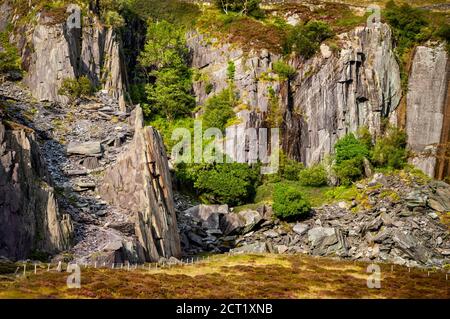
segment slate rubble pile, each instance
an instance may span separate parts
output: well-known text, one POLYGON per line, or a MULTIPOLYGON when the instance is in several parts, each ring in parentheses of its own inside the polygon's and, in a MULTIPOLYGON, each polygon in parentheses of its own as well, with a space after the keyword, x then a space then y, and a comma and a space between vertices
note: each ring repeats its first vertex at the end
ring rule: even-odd
POLYGON ((179 212, 179 218, 182 246, 187 254, 194 254, 202 251, 242 253, 303 253, 318 256, 332 256, 346 259, 394 263, 409 266, 434 266, 441 267, 450 261, 450 244, 449 227, 439 220, 450 211, 450 186, 442 182, 431 182, 424 184, 404 181, 401 177, 376 174, 372 180, 364 184, 358 184, 357 189, 367 195, 368 206, 360 207, 357 198, 351 202, 340 202, 313 209, 312 214, 300 222, 288 223, 273 219, 270 206, 262 206, 258 209, 234 212, 225 205, 198 205, 179 212), (385 195, 398 194, 398 197, 385 195))

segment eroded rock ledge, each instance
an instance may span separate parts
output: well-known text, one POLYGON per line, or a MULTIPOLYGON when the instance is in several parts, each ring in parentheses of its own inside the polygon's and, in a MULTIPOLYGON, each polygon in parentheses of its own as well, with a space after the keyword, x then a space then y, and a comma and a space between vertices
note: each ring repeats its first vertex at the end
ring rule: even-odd
POLYGON ((144 127, 142 110, 139 106, 135 111, 135 134, 133 142, 129 145, 128 150, 120 155, 115 165, 107 169, 100 190, 103 198, 112 204, 131 211, 135 214, 135 232, 143 249, 145 261, 157 261, 161 257, 179 257, 181 253, 179 236, 174 206, 171 181, 167 158, 160 134, 151 127, 144 127))

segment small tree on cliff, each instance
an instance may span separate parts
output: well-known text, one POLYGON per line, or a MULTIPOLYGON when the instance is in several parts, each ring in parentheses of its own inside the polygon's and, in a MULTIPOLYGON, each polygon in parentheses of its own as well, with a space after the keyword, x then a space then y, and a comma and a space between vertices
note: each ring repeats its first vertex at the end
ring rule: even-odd
POLYGON ((216 0, 216 4, 218 8, 222 10, 227 14, 230 12, 237 12, 244 15, 252 16, 257 18, 263 16, 262 11, 260 8, 260 0, 216 0))

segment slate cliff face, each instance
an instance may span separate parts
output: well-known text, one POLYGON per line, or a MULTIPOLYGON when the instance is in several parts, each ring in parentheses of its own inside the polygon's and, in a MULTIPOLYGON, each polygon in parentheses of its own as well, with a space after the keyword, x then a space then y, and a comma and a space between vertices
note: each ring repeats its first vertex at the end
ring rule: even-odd
POLYGON ((33 132, 22 129, 10 130, 0 123, 0 251, 0 255, 14 259, 22 259, 28 257, 30 253, 36 252, 52 254, 69 248, 72 229, 70 216, 59 211, 52 183, 50 179, 33 132))
POLYGON ((95 87, 99 87, 107 92, 113 98, 117 99, 122 110, 126 109, 125 100, 127 80, 121 50, 121 43, 113 29, 102 26, 96 17, 84 17, 81 29, 74 28, 69 30, 66 23, 54 23, 49 17, 40 17, 36 26, 27 25, 22 27, 12 39, 19 46, 27 75, 24 80, 35 98, 42 101, 48 101, 67 102, 67 97, 57 94, 62 82, 65 78, 73 78, 81 76, 87 76, 95 87))
POLYGON ((414 56, 409 82, 407 97, 406 128, 408 135, 408 142, 414 154, 412 161, 415 165, 431 176, 442 178, 449 175, 449 161, 445 157, 445 149, 448 148, 449 136, 450 107, 447 95, 448 93, 448 83, 449 79, 450 65, 445 47, 441 45, 436 47, 427 47, 421 46, 417 47, 414 56))
POLYGON ((104 199, 113 204, 133 212, 135 221, 135 232, 142 247, 143 247, 146 261, 158 261, 160 257, 181 257, 181 250, 173 198, 171 178, 162 139, 159 133, 151 127, 144 127, 142 110, 138 106, 135 117, 135 131, 134 140, 118 159, 115 165, 107 170, 100 190, 104 199))
MULTIPOLYGON (((242 127, 273 127, 274 111, 281 115, 277 124, 282 130, 282 147, 285 153, 307 165, 319 162, 332 151, 337 140, 348 132, 355 132, 359 126, 367 126, 374 135, 382 133, 384 118, 395 124, 404 125, 404 116, 398 107, 402 98, 400 71, 393 52, 393 38, 391 30, 387 24, 378 24, 371 28, 359 27, 338 36, 340 45, 339 50, 333 50, 324 44, 316 56, 306 61, 300 58, 291 58, 288 62, 296 71, 296 75, 288 81, 278 79, 272 70, 272 64, 281 57, 266 51, 244 53, 238 46, 206 39, 203 35, 195 33, 188 34, 188 43, 192 53, 192 65, 202 74, 193 86, 198 100, 201 104, 210 96, 226 87, 228 62, 233 61, 236 67, 235 84, 244 105, 238 112, 242 127), (276 107, 271 106, 271 87, 274 93, 276 107), (212 84, 213 90, 207 95, 205 87, 212 84)), ((447 62, 448 56, 442 46, 437 48, 425 47, 418 48, 413 62, 407 97, 406 128, 410 135, 409 146, 412 150, 421 153, 430 145, 440 145, 439 152, 442 156, 449 135, 447 90, 449 78, 447 62)), ((448 175, 448 160, 440 159, 436 168, 436 151, 421 155, 421 160, 414 160, 415 164, 431 176, 442 178, 448 175)))

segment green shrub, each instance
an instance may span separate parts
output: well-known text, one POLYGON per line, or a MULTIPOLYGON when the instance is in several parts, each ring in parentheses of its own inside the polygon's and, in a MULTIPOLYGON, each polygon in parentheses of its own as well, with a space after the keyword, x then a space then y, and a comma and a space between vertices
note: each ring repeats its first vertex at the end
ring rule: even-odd
POLYGON ((299 25, 294 27, 290 32, 284 45, 284 49, 285 53, 289 53, 293 51, 307 59, 310 58, 319 50, 321 42, 327 39, 332 37, 334 34, 331 28, 327 23, 320 21, 315 21, 313 20, 304 25, 299 25))
POLYGON ((230 82, 234 81, 236 69, 235 64, 233 61, 229 61, 228 63, 227 70, 227 77, 230 82))
POLYGON ((273 197, 273 205, 274 215, 278 218, 284 220, 294 220, 306 215, 311 211, 311 207, 310 203, 306 199, 302 192, 299 191, 293 187, 288 186, 279 184, 275 186, 275 189, 273 197))
POLYGON ((255 193, 256 186, 259 179, 259 167, 240 163, 225 163, 221 164, 179 164, 177 167, 177 179, 186 187, 192 186, 202 200, 209 203, 213 203, 235 205, 241 205, 246 203, 251 200, 255 193))
POLYGON ((205 93, 208 95, 213 91, 214 87, 215 86, 211 83, 207 83, 205 87, 205 93))
POLYGON ((95 93, 95 88, 87 76, 82 76, 77 79, 72 79, 68 78, 64 79, 60 88, 58 94, 66 96, 72 99, 91 96, 95 93))
POLYGON ((235 95, 231 88, 228 88, 213 96, 208 99, 205 104, 204 109, 205 111, 202 118, 204 128, 218 128, 223 131, 225 129, 226 125, 235 115, 233 109, 236 105, 237 101, 236 100, 235 95))
POLYGON ((382 137, 377 140, 374 149, 373 153, 372 158, 373 163, 378 167, 384 167, 392 169, 402 169, 406 165, 407 161, 407 152, 406 148, 407 144, 407 134, 402 130, 396 127, 390 126, 387 130, 386 134, 382 137))
POLYGON ((279 174, 282 179, 291 180, 297 180, 298 178, 299 173, 304 169, 304 167, 303 163, 297 161, 289 158, 288 159, 287 155, 280 151, 280 155, 279 174))
POLYGON ((339 179, 341 185, 350 185, 354 181, 361 179, 363 176, 364 169, 363 168, 363 159, 357 158, 351 158, 353 159, 346 160, 334 166, 334 170, 336 175, 339 179))
POLYGON ((288 80, 292 78, 295 74, 296 73, 295 69, 280 59, 279 61, 274 62, 272 67, 274 72, 282 79, 284 80, 288 80))
POLYGON ((327 185, 328 180, 327 175, 327 173, 323 165, 319 164, 317 164, 303 170, 299 172, 299 180, 301 185, 305 186, 309 186, 318 187, 327 185))
POLYGON ((363 126, 359 128, 358 127, 357 134, 356 133, 358 140, 362 142, 367 148, 369 150, 373 149, 372 135, 370 132, 368 127, 367 126, 363 126))
POLYGON ((181 25, 186 27, 190 27, 194 25, 197 18, 201 13, 199 6, 194 3, 190 3, 186 1, 172 0, 132 0, 126 8, 125 14, 136 15, 143 21, 150 19, 154 21, 160 21, 164 20, 177 25, 181 25))
POLYGON ((362 177, 364 172, 363 165, 364 158, 368 158, 369 154, 369 149, 363 142, 356 138, 354 134, 350 133, 345 136, 338 141, 335 146, 335 158, 336 162, 334 169, 341 183, 345 185, 362 177))
POLYGON ((180 128, 187 128, 191 133, 192 137, 194 133, 194 118, 190 117, 182 118, 178 118, 172 121, 168 121, 166 117, 160 115, 155 117, 150 121, 149 120, 146 124, 154 127, 160 132, 162 137, 168 153, 170 154, 174 145, 180 141, 172 140, 172 134, 175 129, 180 128))
POLYGON ((125 21, 123 17, 116 11, 108 11, 104 14, 103 19, 103 20, 107 26, 109 26, 115 29, 118 29, 125 26, 125 21))

